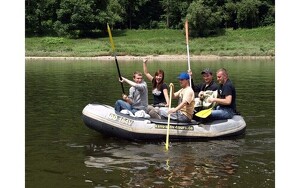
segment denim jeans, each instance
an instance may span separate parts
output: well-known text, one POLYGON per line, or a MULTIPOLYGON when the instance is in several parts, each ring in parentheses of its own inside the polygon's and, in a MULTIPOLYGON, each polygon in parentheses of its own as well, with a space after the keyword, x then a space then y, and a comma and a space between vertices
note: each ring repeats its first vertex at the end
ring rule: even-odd
POLYGON ((217 106, 216 109, 212 110, 212 112, 210 116, 209 117, 210 119, 214 120, 231 119, 234 115, 235 114, 232 108, 224 107, 217 106))
POLYGON ((115 109, 118 113, 119 112, 124 109, 126 109, 132 112, 133 114, 139 110, 132 108, 132 106, 128 103, 122 100, 117 100, 115 104, 115 109))

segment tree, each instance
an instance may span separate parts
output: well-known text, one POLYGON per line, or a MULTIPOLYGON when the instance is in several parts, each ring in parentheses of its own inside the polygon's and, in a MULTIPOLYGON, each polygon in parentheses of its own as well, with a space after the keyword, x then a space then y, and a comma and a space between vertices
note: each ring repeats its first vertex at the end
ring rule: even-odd
POLYGON ((161 18, 166 25, 167 29, 168 28, 178 29, 183 27, 183 21, 185 18, 187 14, 187 10, 192 0, 160 0, 160 3, 163 10, 163 13, 161 14, 161 18))
POLYGON ((261 3, 259 7, 259 16, 260 24, 258 25, 262 26, 271 25, 275 23, 275 1, 261 0, 261 3))
POLYGON ((26 26, 25 30, 26 34, 33 34, 35 35, 48 34, 53 32, 53 24, 56 20, 57 19, 56 10, 59 6, 59 1, 51 0, 25 0, 25 26, 26 26))
POLYGON ((120 3, 123 8, 124 6, 125 11, 123 17, 126 22, 127 28, 132 29, 133 27, 133 26, 137 28, 138 27, 137 25, 133 25, 133 20, 137 19, 136 18, 136 16, 140 9, 145 3, 149 1, 150 0, 120 0, 120 3))
POLYGON ((59 36, 65 36, 78 38, 79 37, 93 36, 95 32, 102 28, 102 29, 106 28, 106 23, 109 23, 113 25, 117 22, 121 22, 123 20, 120 16, 122 9, 120 5, 117 0, 106 0, 102 1, 96 0, 61 0, 60 7, 57 11, 57 20, 54 25, 54 29, 59 36))
POLYGON ((57 16, 58 18, 54 25, 55 30, 59 36, 79 37, 82 34, 86 31, 91 29, 95 27, 96 17, 94 13, 93 7, 94 7, 93 1, 83 0, 62 0, 60 4, 60 7, 57 11, 57 16))
POLYGON ((223 13, 224 24, 225 28, 232 27, 233 29, 237 29, 238 28, 237 19, 237 13, 238 9, 237 5, 234 1, 230 0, 224 4, 223 9, 224 15, 223 13))
POLYGON ((189 21, 189 23, 190 35, 195 37, 202 36, 207 36, 217 34, 221 32, 222 30, 220 26, 221 20, 222 22, 221 16, 221 12, 217 11, 212 11, 211 7, 205 6, 203 0, 199 0, 192 2, 189 7, 187 17, 189 21))
POLYGON ((26 36, 35 35, 39 36, 50 35, 69 37, 88 37, 101 35, 106 29, 106 24, 109 23, 112 28, 125 29, 137 29, 160 28, 183 29, 185 18, 189 18, 191 34, 195 36, 205 36, 217 34, 224 31, 223 28, 233 27, 234 29, 241 28, 252 28, 262 26, 270 25, 275 23, 275 0, 177 0, 84 0, 25 0, 25 27, 26 36))
POLYGON ((258 7, 260 6, 261 2, 258 0, 242 0, 241 2, 237 3, 237 22, 239 26, 239 27, 246 28, 253 28, 258 26, 259 24, 259 11, 258 7))
POLYGON ((123 21, 123 17, 120 16, 125 13, 125 9, 119 4, 118 0, 110 0, 108 5, 107 7, 107 11, 105 12, 107 15, 107 19, 106 21, 112 25, 112 26, 119 22, 121 22, 123 21))

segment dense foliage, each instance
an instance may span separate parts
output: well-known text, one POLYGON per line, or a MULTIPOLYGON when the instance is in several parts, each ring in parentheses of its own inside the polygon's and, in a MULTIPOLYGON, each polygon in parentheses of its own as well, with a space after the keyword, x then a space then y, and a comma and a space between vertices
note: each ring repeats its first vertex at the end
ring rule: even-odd
POLYGON ((45 36, 45 35, 69 37, 73 38, 86 37, 98 37, 106 31, 106 24, 109 23, 113 29, 160 29, 165 28, 178 29, 182 29, 186 19, 189 19, 190 34, 193 36, 207 36, 223 33, 225 28, 252 28, 275 24, 275 0, 25 0, 25 14, 26 36, 45 36))

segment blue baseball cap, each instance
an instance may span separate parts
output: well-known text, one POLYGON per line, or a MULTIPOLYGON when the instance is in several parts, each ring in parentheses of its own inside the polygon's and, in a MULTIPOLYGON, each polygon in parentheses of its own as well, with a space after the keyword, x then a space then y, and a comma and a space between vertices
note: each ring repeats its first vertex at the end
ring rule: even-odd
POLYGON ((181 80, 186 79, 184 80, 188 80, 190 78, 188 73, 184 72, 180 73, 180 74, 177 78, 181 80))

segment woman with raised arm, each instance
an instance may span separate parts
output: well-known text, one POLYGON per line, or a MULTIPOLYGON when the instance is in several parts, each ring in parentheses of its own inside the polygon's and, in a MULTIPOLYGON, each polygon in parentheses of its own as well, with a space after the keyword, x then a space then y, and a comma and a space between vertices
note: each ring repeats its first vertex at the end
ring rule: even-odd
POLYGON ((169 105, 168 87, 166 83, 164 81, 164 71, 160 69, 157 70, 153 76, 148 72, 147 63, 148 59, 144 59, 143 62, 143 67, 144 73, 148 80, 151 81, 152 85, 153 103, 152 105, 148 105, 148 112, 151 117, 161 119, 158 108, 154 108, 157 107, 168 107, 169 105))

